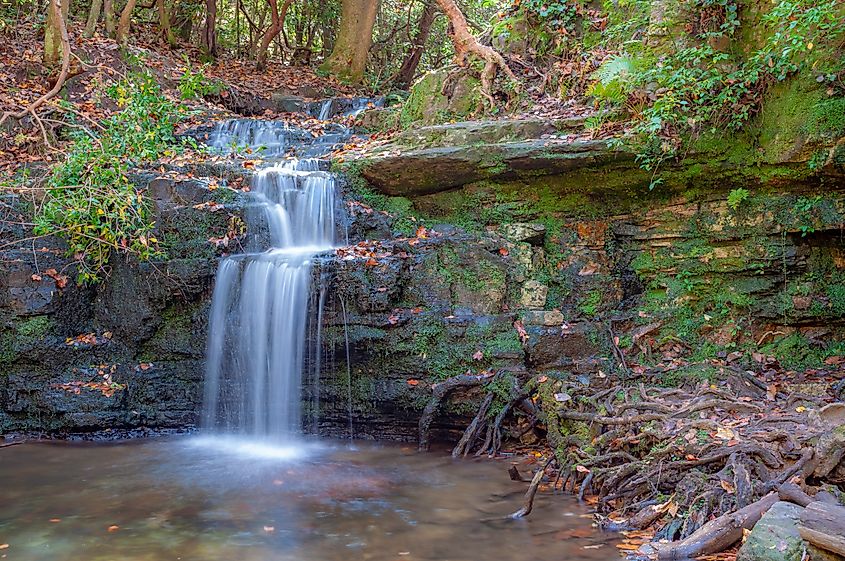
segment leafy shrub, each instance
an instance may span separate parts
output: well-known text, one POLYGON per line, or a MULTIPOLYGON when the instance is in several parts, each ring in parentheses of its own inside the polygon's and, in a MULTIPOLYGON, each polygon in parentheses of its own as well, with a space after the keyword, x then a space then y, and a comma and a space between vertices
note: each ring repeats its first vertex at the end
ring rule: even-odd
POLYGON ((223 86, 219 81, 208 78, 205 73, 210 64, 204 64, 195 73, 190 62, 186 60, 186 66, 184 72, 179 78, 177 87, 183 100, 196 99, 200 99, 205 96, 219 94, 223 86))
POLYGON ((46 196, 36 211, 35 234, 40 235, 58 234, 67 242, 69 255, 74 257, 79 265, 77 282, 96 282, 106 270, 112 251, 136 254, 142 260, 160 255, 157 241, 152 234, 154 226, 147 201, 129 180, 128 168, 155 159, 180 148, 174 136, 174 126, 183 116, 182 108, 163 96, 159 87, 149 74, 138 74, 107 88, 107 93, 122 110, 103 122, 103 131, 96 137, 81 136, 74 141, 64 161, 53 168, 48 180, 46 196))

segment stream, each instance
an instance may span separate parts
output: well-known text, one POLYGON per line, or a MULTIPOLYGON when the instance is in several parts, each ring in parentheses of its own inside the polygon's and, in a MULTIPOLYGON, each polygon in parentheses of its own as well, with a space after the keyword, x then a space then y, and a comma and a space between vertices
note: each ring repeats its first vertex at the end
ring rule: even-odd
POLYGON ((144 561, 187 560, 278 561, 414 560, 449 561, 508 560, 566 561, 618 559, 611 536, 594 529, 589 511, 569 496, 539 496, 531 516, 513 521, 505 517, 520 507, 526 485, 508 480, 505 461, 453 460, 444 451, 421 454, 411 447, 308 441, 289 447, 250 445, 234 439, 189 436, 105 444, 67 443, 30 443, 3 449, 0 464, 0 544, 10 545, 0 552, 4 559, 22 561, 144 561))

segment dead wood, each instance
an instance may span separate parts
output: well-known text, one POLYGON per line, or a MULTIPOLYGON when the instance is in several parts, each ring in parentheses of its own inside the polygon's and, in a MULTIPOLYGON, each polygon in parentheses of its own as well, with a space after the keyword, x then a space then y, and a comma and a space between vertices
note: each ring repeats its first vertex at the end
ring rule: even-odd
POLYGON ((815 501, 806 506, 801 515, 799 526, 799 533, 804 540, 822 549, 833 552, 841 556, 845 556, 845 507, 835 505, 820 501, 815 501))
POLYGON ((514 519, 521 518, 529 515, 533 509, 533 505, 536 494, 542 479, 544 475, 545 471, 554 459, 554 455, 545 462, 545 463, 534 475, 529 486, 529 488, 526 492, 523 507, 509 516, 509 518, 514 519))
POLYGON ((528 482, 530 480, 525 479, 521 474, 518 469, 515 465, 511 465, 508 469, 509 476, 512 481, 524 482, 528 482))
POLYGON ((741 539, 745 528, 750 530, 762 516, 778 499, 778 493, 770 493, 754 503, 735 512, 723 515, 705 524, 691 535, 680 541, 658 546, 658 560, 674 560, 687 559, 719 552, 726 549, 741 539))

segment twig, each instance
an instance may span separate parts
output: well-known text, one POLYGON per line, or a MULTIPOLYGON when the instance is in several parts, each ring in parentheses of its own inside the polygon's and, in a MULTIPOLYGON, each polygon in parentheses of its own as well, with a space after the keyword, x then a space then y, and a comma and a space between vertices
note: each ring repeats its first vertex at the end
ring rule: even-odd
POLYGON ((539 470, 535 473, 528 490, 526 492, 524 506, 517 511, 511 514, 508 518, 513 519, 521 518, 529 515, 533 509, 534 500, 539 486, 546 469, 554 459, 553 454, 539 470))

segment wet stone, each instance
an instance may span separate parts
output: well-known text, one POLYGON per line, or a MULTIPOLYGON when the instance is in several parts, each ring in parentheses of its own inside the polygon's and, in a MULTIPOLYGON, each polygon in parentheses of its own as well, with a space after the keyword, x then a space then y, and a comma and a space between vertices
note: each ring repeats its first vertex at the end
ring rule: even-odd
POLYGON ((546 228, 543 224, 537 223, 513 223, 503 225, 500 230, 501 235, 510 241, 515 242, 527 242, 533 245, 542 245, 546 234, 546 228))

